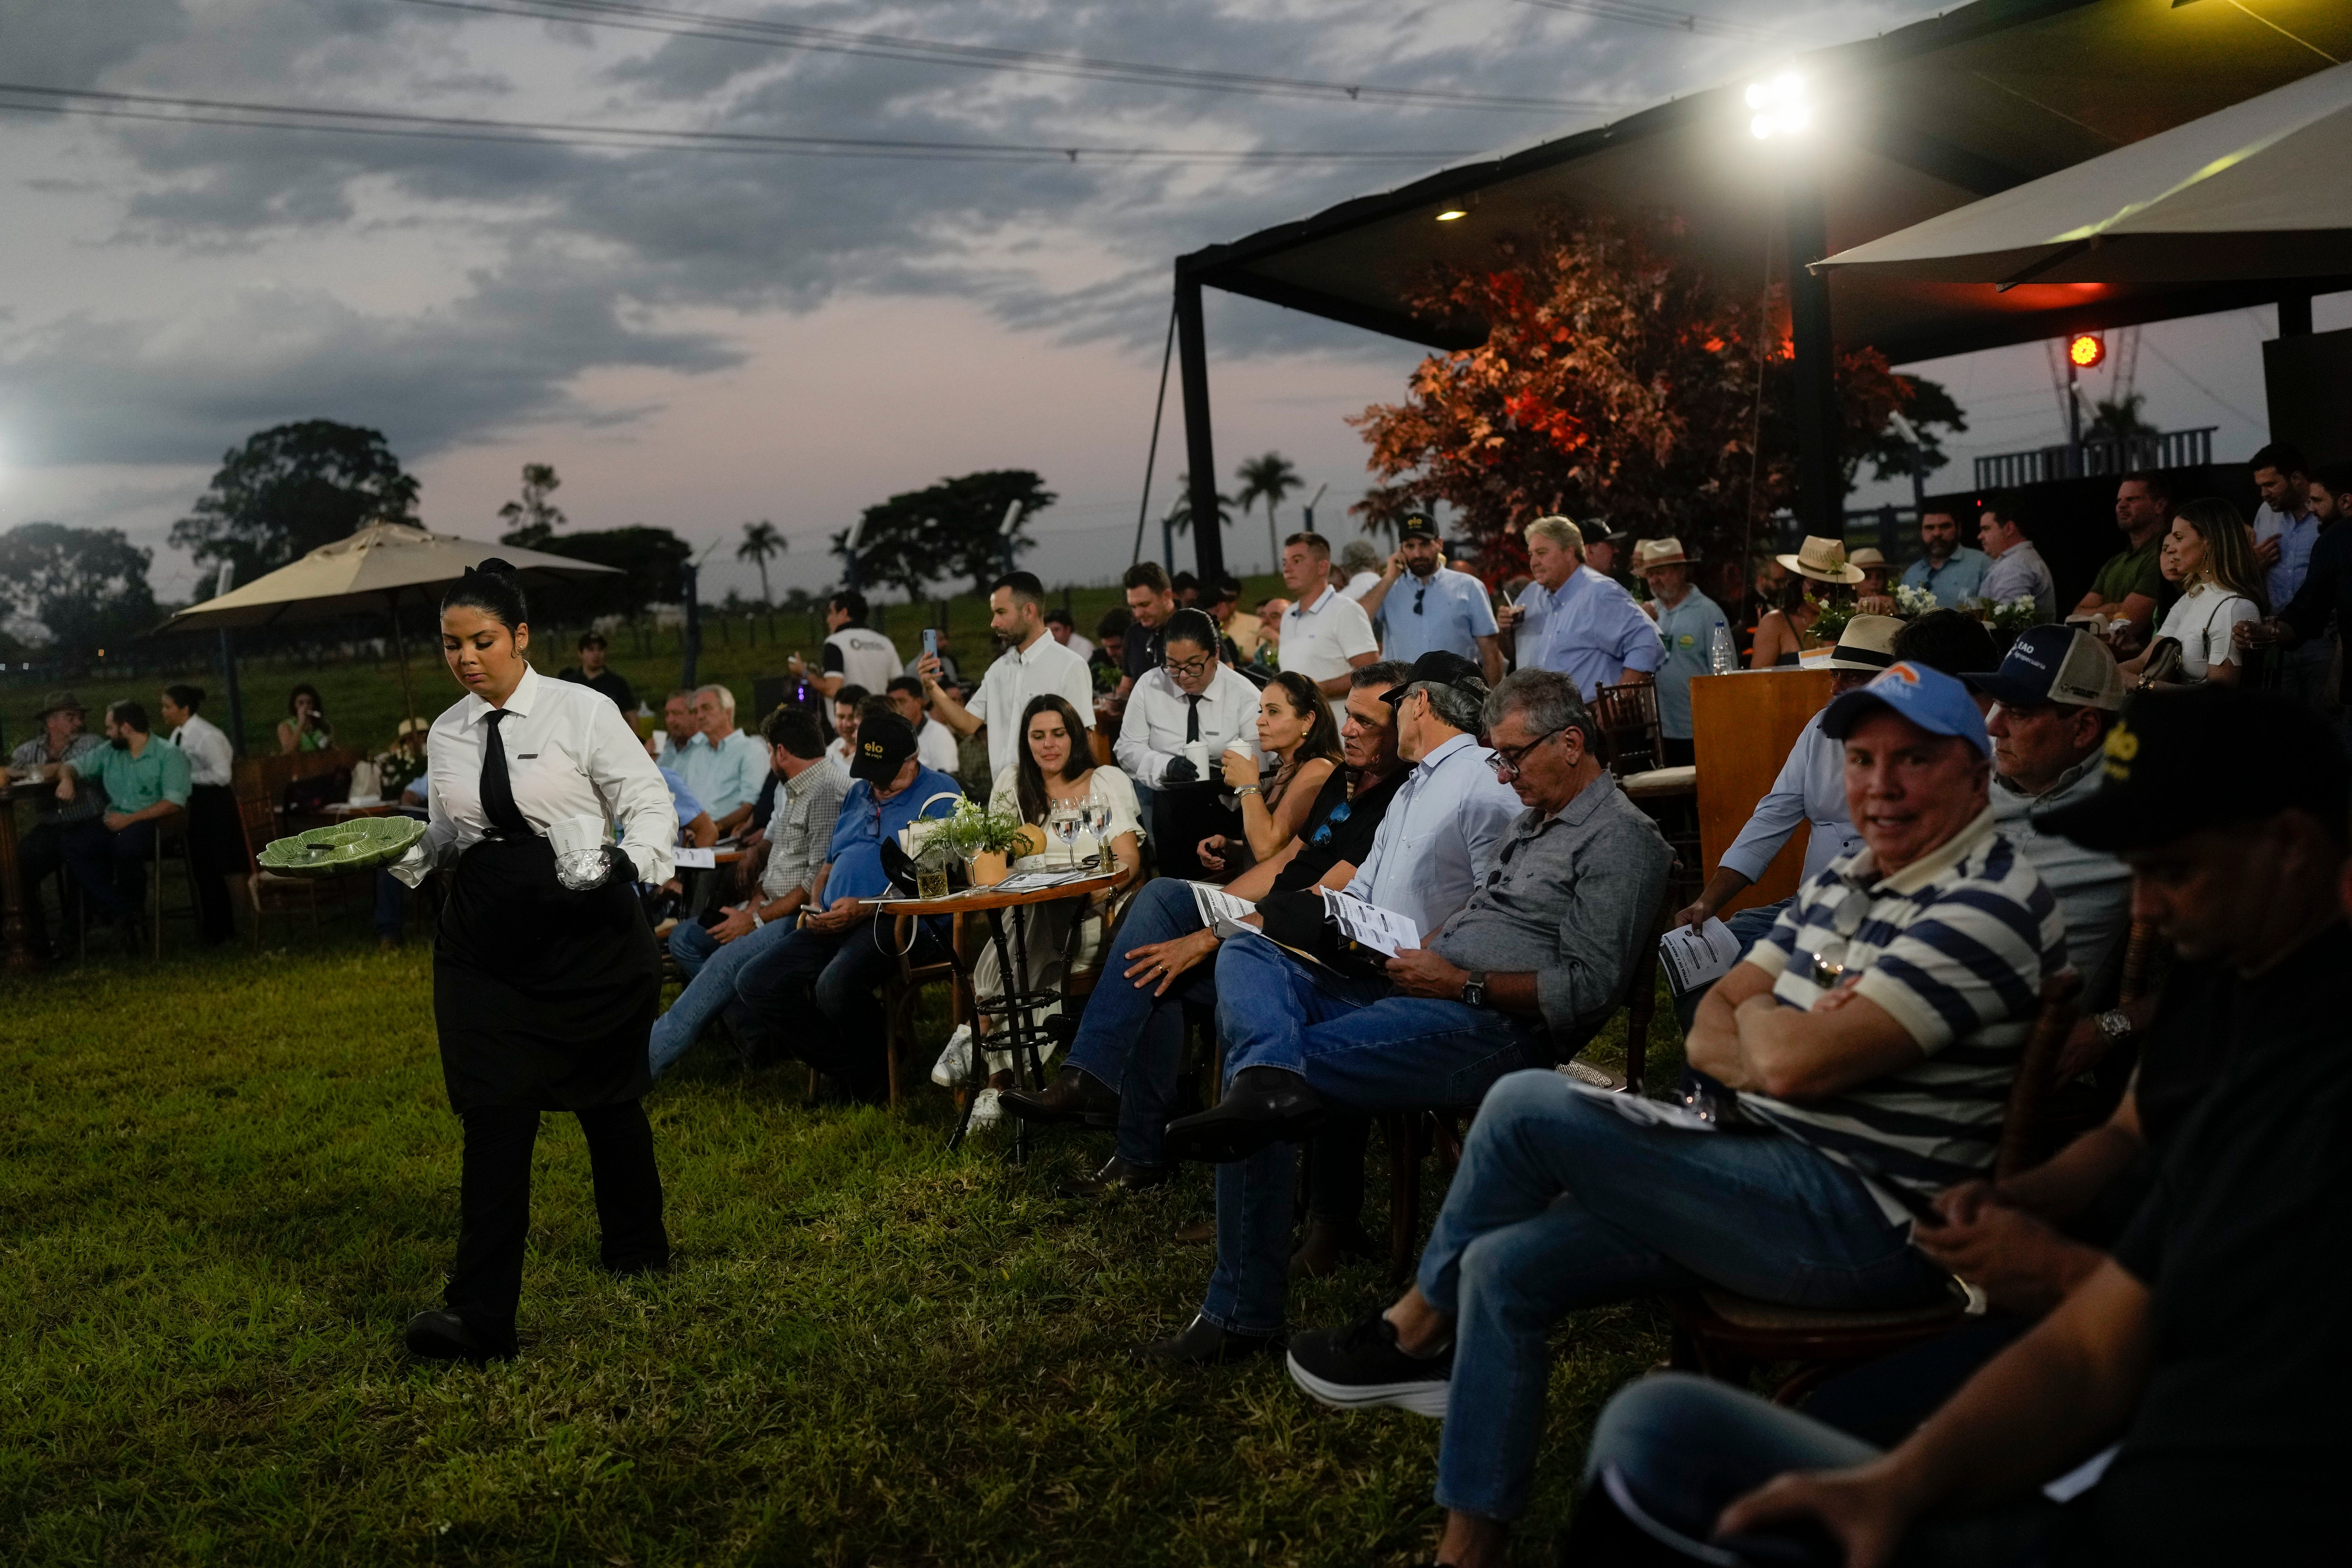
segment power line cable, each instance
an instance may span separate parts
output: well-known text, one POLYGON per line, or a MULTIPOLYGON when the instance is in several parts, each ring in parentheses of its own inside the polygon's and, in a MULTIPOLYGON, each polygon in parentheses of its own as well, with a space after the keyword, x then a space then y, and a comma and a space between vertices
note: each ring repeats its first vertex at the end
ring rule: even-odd
POLYGON ((412 114, 387 110, 286 105, 81 89, 0 82, 0 111, 38 112, 185 124, 625 151, 731 152, 767 154, 1019 163, 1097 161, 1114 163, 1256 164, 1430 163, 1470 155, 1465 150, 1338 149, 1328 151, 981 142, 673 130, 412 114))
POLYGON ((637 32, 898 61, 1261 96, 1509 112, 1603 112, 1637 107, 1630 103, 1346 82, 1212 69, 923 39, 751 17, 716 16, 621 0, 396 0, 436 9, 594 26, 637 32))
POLYGON ((1567 13, 1698 37, 1717 37, 1762 44, 1784 44, 1791 41, 1787 33, 1700 12, 1631 3, 1627 0, 1519 0, 1519 3, 1567 13))

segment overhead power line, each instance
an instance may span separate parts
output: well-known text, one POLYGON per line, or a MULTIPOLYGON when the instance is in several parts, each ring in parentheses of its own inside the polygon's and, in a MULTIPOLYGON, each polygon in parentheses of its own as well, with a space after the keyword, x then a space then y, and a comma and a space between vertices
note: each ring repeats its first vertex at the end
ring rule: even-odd
POLYGON ((1523 4, 1616 22, 1700 37, 1717 37, 1769 45, 1791 42, 1785 32, 1702 12, 1633 3, 1629 0, 1519 0, 1523 4))
POLYGON ((1635 107, 1628 103, 1358 83, 1211 69, 908 37, 761 18, 719 16, 622 0, 398 0, 436 9, 589 25, 637 32, 899 61, 1259 96, 1506 112, 1601 112, 1635 107))
POLYGON ((1466 150, 1382 149, 1292 150, 981 142, 676 130, 425 115, 366 109, 326 108, 66 89, 0 82, 0 110, 89 116, 153 122, 624 151, 690 151, 777 155, 1022 163, 1092 161, 1100 163, 1252 164, 1433 163, 1472 154, 1466 150))

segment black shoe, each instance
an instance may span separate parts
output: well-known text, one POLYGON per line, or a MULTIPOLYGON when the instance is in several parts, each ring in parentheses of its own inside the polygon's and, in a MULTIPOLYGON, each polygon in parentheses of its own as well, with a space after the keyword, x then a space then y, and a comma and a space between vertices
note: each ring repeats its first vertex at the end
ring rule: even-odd
POLYGON ((1044 1089, 1007 1089, 999 1094, 1003 1111, 1027 1121, 1041 1123, 1069 1123, 1096 1128, 1109 1128, 1117 1126, 1120 1102, 1118 1094, 1094 1076, 1066 1064, 1044 1089))
POLYGON ((1173 1159, 1221 1163, 1241 1161, 1276 1142, 1297 1142, 1310 1136, 1324 1118, 1323 1105, 1300 1075, 1276 1068, 1244 1068, 1238 1072, 1215 1109, 1171 1122, 1166 1132, 1166 1152, 1173 1159))
POLYGON ((449 1361, 463 1360, 478 1366, 492 1360, 512 1359, 512 1350, 499 1350, 486 1345, 457 1313, 444 1309, 423 1311, 410 1320, 405 1331, 405 1345, 410 1353, 425 1359, 449 1361))
POLYGON ((1337 1409, 1356 1409, 1389 1405, 1441 1420, 1446 1415, 1454 1354, 1451 1343, 1439 1354, 1425 1358, 1408 1355, 1398 1347, 1395 1327, 1378 1310, 1336 1332, 1318 1331, 1298 1334, 1291 1342, 1286 1363, 1292 1378, 1310 1396, 1337 1409))
POLYGON ((1131 1359, 1148 1364, 1176 1365, 1204 1365, 1232 1363, 1282 1350, 1283 1341, 1279 1335, 1242 1335, 1229 1332, 1198 1315, 1184 1331, 1172 1337, 1138 1346, 1129 1352, 1131 1359))
POLYGON ((1141 1192, 1165 1185, 1174 1178, 1172 1167, 1141 1164, 1116 1155, 1091 1177, 1077 1178, 1065 1184, 1061 1189, 1064 1196, 1090 1199, 1099 1198, 1114 1191, 1141 1192))
POLYGON ((672 1269, 672 1256, 666 1253, 657 1257, 602 1263, 604 1269, 614 1279, 625 1280, 650 1276, 667 1275, 672 1269))
POLYGON ((1361 1226, 1353 1220, 1342 1221, 1310 1215, 1301 1245, 1289 1260, 1288 1276, 1293 1280, 1320 1279, 1336 1272, 1348 1258, 1377 1259, 1381 1254, 1361 1226))

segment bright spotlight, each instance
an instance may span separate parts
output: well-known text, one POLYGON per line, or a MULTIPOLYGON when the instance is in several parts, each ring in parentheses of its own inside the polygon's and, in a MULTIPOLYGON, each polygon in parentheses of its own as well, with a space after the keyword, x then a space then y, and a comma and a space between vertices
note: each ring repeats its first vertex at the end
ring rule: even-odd
POLYGON ((1468 216, 1465 209, 1450 209, 1437 214, 1435 221, 1442 222, 1457 221, 1468 216))
POLYGON ((2076 333, 2069 342, 2067 353, 2070 363, 2079 368, 2092 368, 2103 362, 2105 353, 2103 337, 2095 333, 2076 333))
POLYGON ((1743 94, 1748 107, 1756 111, 1750 121, 1751 133, 1759 140, 1795 136, 1809 131, 1812 117, 1803 79, 1795 71, 1785 71, 1769 80, 1751 83, 1743 94))

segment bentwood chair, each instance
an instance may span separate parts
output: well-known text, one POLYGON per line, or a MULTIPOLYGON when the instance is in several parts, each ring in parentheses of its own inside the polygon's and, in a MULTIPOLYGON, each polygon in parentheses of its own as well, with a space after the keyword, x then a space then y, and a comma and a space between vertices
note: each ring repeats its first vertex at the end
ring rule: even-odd
POLYGON ((237 810, 246 845, 247 897, 254 918, 252 921, 256 952, 263 946, 265 915, 308 912, 315 936, 319 929, 318 883, 312 879, 284 877, 263 869, 257 863, 257 849, 281 836, 278 810, 271 796, 257 788, 240 788, 236 795, 237 810))
MULTIPOLYGON (((1832 1310, 1786 1306, 1710 1288, 1670 1295, 1665 1301, 1674 1323, 1672 1365, 1742 1384, 1751 1371, 1762 1365, 1800 1363, 1771 1394, 1778 1404, 1793 1405, 1835 1371, 1909 1347, 1958 1328, 1981 1306, 1956 1278, 1942 1299, 1920 1307, 1883 1310, 1832 1310)), ((2044 983, 2036 1019, 2021 1055, 2004 1110, 1995 1166, 1997 1179, 2018 1175, 2040 1161, 2044 1108, 2052 1092, 2057 1057, 2074 1019, 2079 979, 2070 970, 2044 983)))
POLYGON ((1653 681, 1601 686, 1588 707, 1605 739, 1609 766, 1619 778, 1661 767, 1664 758, 1656 687, 1653 681))

